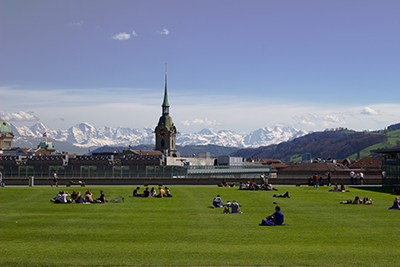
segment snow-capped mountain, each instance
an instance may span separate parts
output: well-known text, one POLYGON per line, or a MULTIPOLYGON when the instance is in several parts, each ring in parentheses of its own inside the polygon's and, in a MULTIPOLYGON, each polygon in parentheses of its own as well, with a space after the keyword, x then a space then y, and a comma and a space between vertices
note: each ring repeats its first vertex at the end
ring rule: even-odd
MULTIPOLYGON (((13 143, 18 143, 18 139, 37 138, 42 137, 45 131, 49 139, 61 142, 66 142, 72 145, 80 147, 99 147, 107 145, 110 146, 124 146, 146 144, 155 144, 155 136, 151 128, 136 129, 117 127, 119 128, 103 127, 97 128, 87 123, 82 123, 65 130, 51 130, 41 123, 37 123, 30 127, 25 126, 19 127, 12 125, 15 138, 13 143)), ((218 132, 214 132, 208 129, 204 129, 199 132, 190 134, 185 134, 181 133, 177 135, 177 145, 183 146, 190 145, 205 145, 212 144, 230 147, 241 147, 239 148, 265 146, 290 140, 307 134, 307 132, 296 129, 290 126, 276 125, 277 126, 261 128, 248 134, 240 134, 232 131, 224 130, 218 132)))

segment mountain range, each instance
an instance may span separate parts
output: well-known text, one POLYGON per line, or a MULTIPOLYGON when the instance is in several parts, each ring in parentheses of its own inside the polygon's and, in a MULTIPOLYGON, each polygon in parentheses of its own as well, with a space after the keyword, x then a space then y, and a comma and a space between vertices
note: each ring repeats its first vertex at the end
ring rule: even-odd
MULTIPOLYGON (((109 127, 101 127, 97 128, 87 123, 80 123, 68 129, 62 130, 52 130, 41 123, 37 123, 32 126, 25 126, 19 127, 12 124, 14 136, 14 146, 32 147, 36 147, 42 139, 46 131, 47 137, 54 144, 66 143, 80 149, 95 148, 105 146, 134 146, 144 144, 155 144, 155 135, 152 128, 135 129, 119 127, 115 128, 109 127)), ((278 125, 271 127, 266 127, 253 131, 248 134, 242 134, 227 130, 223 130, 215 132, 209 129, 204 129, 196 133, 185 134, 183 133, 178 134, 176 142, 178 146, 199 145, 215 145, 227 147, 246 148, 253 147, 266 146, 272 144, 276 144, 294 139, 307 134, 307 132, 284 125, 278 125)), ((57 150, 61 150, 60 149, 55 145, 57 150)))

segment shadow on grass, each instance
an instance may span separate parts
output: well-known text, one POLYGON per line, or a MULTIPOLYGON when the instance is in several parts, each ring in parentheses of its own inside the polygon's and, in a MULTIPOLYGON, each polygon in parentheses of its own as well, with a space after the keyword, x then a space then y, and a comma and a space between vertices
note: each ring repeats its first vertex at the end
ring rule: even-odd
POLYGON ((359 190, 363 190, 372 192, 376 192, 392 194, 392 188, 388 187, 354 187, 357 188, 359 190))

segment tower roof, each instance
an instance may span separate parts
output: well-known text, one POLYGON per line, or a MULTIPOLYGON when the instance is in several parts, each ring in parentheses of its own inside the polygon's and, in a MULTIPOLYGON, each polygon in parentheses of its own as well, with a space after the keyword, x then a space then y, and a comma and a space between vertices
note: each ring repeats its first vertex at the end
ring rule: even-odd
POLYGON ((0 119, 0 133, 11 133, 12 135, 12 129, 11 125, 7 122, 3 120, 0 119))
POLYGON ((167 70, 165 73, 165 86, 164 97, 162 107, 169 107, 168 99, 167 90, 167 70))

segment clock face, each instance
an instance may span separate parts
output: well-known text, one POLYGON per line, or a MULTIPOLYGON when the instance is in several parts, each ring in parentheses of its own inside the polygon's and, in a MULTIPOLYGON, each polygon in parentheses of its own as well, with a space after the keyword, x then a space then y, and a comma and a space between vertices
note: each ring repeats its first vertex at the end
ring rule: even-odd
POLYGON ((160 127, 159 127, 157 131, 158 136, 163 137, 167 136, 169 132, 167 128, 164 126, 160 127))

